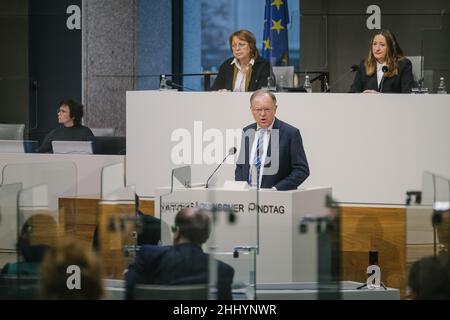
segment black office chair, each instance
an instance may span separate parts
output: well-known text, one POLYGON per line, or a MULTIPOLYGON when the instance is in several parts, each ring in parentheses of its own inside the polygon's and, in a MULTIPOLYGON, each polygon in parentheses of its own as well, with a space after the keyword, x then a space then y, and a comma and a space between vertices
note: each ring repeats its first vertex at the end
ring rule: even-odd
POLYGON ((93 150, 94 154, 115 155, 126 155, 126 136, 96 136, 92 137, 93 145, 93 150))

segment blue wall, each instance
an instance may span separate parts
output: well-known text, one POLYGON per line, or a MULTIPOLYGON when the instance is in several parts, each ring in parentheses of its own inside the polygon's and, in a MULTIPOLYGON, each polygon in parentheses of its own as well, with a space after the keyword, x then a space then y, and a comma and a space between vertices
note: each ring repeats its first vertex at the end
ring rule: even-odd
POLYGON ((159 74, 168 74, 172 72, 172 0, 138 0, 137 5, 137 22, 136 35, 137 39, 136 58, 136 68, 137 84, 136 89, 139 90, 157 89, 159 85, 159 74))

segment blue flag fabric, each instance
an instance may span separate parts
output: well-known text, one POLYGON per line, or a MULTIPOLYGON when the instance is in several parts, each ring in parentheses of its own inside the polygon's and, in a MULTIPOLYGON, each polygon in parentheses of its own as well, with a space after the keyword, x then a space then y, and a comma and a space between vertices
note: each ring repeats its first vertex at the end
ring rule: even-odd
POLYGON ((263 46, 262 55, 266 60, 270 61, 272 65, 289 65, 288 50, 288 33, 287 26, 289 23, 289 16, 287 0, 266 0, 265 9, 264 31, 263 40, 263 46))

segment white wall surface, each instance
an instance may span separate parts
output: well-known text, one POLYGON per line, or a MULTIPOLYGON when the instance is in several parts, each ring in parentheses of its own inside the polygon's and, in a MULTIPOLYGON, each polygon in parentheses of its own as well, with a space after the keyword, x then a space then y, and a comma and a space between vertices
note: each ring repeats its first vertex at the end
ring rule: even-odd
MULTIPOLYGON (((448 146, 450 134, 450 95, 408 95, 390 94, 382 95, 277 93, 278 105, 277 117, 299 128, 301 133, 310 168, 311 175, 301 187, 332 186, 335 199, 345 202, 380 203, 404 203, 406 190, 421 189, 422 173, 427 170, 450 177, 450 150, 448 146)), ((170 185, 170 170, 179 166, 171 161, 171 149, 179 143, 170 139, 173 131, 183 127, 193 135, 195 121, 202 121, 203 132, 216 127, 224 136, 227 129, 237 130, 253 122, 249 107, 249 93, 189 92, 127 91, 127 153, 126 166, 127 184, 136 185, 136 192, 141 196, 153 196, 157 187, 170 185)), ((193 182, 204 182, 216 165, 193 165, 193 182)), ((226 164, 218 173, 217 185, 234 178, 234 165, 226 164)), ((201 142, 196 145, 208 146, 211 142, 201 142)), ((232 146, 223 144, 223 152, 232 146)), ((220 154, 216 161, 223 160, 220 154)))

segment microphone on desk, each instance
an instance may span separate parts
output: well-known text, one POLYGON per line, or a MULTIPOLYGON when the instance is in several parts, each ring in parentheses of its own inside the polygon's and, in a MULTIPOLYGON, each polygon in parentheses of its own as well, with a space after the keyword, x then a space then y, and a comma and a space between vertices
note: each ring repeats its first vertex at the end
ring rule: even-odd
POLYGON ((212 178, 215 173, 221 166, 230 155, 234 155, 237 151, 237 148, 235 147, 231 147, 228 152, 227 154, 222 161, 216 168, 206 181, 205 188, 208 188, 210 179, 212 178))
POLYGON ((359 66, 355 64, 351 66, 349 70, 342 75, 328 87, 325 91, 326 92, 331 92, 331 89, 345 77, 349 74, 358 70, 359 70, 359 66))
POLYGON ((385 78, 384 74, 389 70, 387 66, 383 66, 382 68, 383 76, 380 83, 380 88, 379 92, 382 93, 383 91, 383 86, 385 78))
POLYGON ((166 80, 166 84, 171 87, 173 87, 184 90, 189 91, 196 91, 196 90, 185 86, 179 85, 181 84, 174 83, 174 82, 170 80, 166 80))

